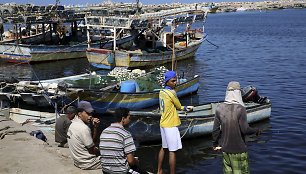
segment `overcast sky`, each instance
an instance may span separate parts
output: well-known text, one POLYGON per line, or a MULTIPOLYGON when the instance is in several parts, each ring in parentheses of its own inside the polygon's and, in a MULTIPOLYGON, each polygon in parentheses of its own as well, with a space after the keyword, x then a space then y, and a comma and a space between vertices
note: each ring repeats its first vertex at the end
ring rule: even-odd
MULTIPOLYGON (((200 0, 140 0, 141 3, 146 4, 163 4, 176 2, 185 3, 207 2, 216 2, 233 1, 237 2, 238 1, 247 1, 251 2, 260 1, 258 0, 210 0, 206 1, 200 0)), ((0 0, 0 3, 10 3, 14 2, 18 4, 25 4, 29 3, 37 5, 44 5, 55 4, 56 0, 0 0)), ((60 0, 60 4, 63 5, 75 5, 79 4, 86 5, 86 3, 91 4, 95 4, 105 2, 102 0, 60 0)), ((127 2, 131 3, 132 2, 136 2, 136 0, 111 0, 114 2, 122 2, 127 3, 127 2)))

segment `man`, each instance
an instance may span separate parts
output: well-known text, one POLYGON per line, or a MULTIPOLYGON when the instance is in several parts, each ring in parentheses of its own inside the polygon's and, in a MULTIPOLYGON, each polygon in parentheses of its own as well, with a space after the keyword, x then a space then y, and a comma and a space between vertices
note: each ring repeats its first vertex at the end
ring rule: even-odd
POLYGON ((223 169, 224 173, 228 174, 232 173, 236 174, 245 173, 245 174, 250 173, 248 156, 247 149, 245 142, 245 135, 256 133, 258 136, 260 132, 259 129, 250 128, 247 122, 247 113, 242 100, 240 88, 240 84, 235 81, 231 81, 228 85, 225 98, 225 102, 218 105, 216 109, 216 113, 214 121, 213 132, 212 134, 213 138, 213 150, 222 150, 223 154, 223 169))
POLYGON ((4 28, 3 25, 3 20, 1 16, 0 18, 0 41, 4 40, 3 39, 4 28))
POLYGON ((182 149, 182 145, 179 131, 177 126, 181 124, 177 111, 178 110, 192 111, 194 106, 182 106, 176 94, 175 89, 177 83, 177 79, 175 71, 169 71, 165 73, 164 83, 165 81, 165 89, 161 90, 159 94, 159 98, 161 115, 160 124, 160 128, 162 140, 162 146, 159 153, 158 158, 158 174, 163 174, 162 165, 164 157, 165 150, 169 150, 169 156, 170 174, 174 174, 176 165, 176 150, 182 149))
POLYGON ((99 151, 95 144, 97 140, 97 130, 100 122, 99 119, 91 117, 94 110, 89 102, 85 101, 79 101, 77 110, 78 112, 76 118, 72 122, 68 130, 68 143, 69 147, 74 163, 74 165, 82 169, 89 170, 97 169, 101 169, 100 159, 99 155, 99 151), (93 137, 91 131, 87 124, 91 123, 93 124, 93 137))
POLYGON ((68 129, 71 123, 72 123, 71 121, 75 116, 77 112, 76 108, 73 106, 69 106, 66 110, 66 114, 57 118, 55 126, 55 142, 60 143, 58 146, 59 147, 68 147, 67 140, 67 135, 68 129))
POLYGON ((136 150, 136 149, 131 133, 124 128, 124 127, 128 125, 130 121, 129 109, 125 108, 117 108, 115 109, 109 109, 108 112, 112 115, 115 120, 110 126, 103 131, 100 137, 100 145, 99 145, 101 157, 102 169, 104 174, 112 173, 110 174, 144 173, 139 171, 138 165, 138 161, 133 154, 136 150))

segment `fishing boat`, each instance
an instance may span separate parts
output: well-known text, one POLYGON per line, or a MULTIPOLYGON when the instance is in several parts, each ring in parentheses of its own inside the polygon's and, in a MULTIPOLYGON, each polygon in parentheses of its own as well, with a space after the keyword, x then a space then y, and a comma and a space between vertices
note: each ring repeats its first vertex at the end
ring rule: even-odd
MULTIPOLYGON (((181 120, 181 125, 178 127, 182 138, 192 138, 211 134, 213 129, 213 123, 215 115, 215 108, 222 102, 213 102, 215 103, 210 103, 199 105, 194 108, 193 112, 186 112, 180 111, 179 116, 181 120)), ((141 143, 153 141, 160 141, 161 139, 159 122, 161 116, 157 110, 155 111, 131 111, 131 122, 129 128, 135 140, 141 143)), ((247 120, 249 124, 253 123, 267 119, 271 116, 271 102, 267 101, 268 102, 257 103, 253 102, 249 102, 245 103, 246 108, 247 112, 247 120)))
MULTIPOLYGON (((91 48, 86 50, 86 56, 89 61, 91 65, 97 68, 107 69, 111 69, 115 67, 127 67, 132 68, 147 67, 151 67, 161 65, 172 62, 173 52, 172 48, 162 47, 158 47, 154 49, 140 49, 139 47, 135 47, 127 50, 122 49, 113 51, 112 50, 91 48)), ((176 61, 187 59, 195 55, 196 52, 202 43, 206 39, 206 35, 200 31, 196 30, 189 30, 189 34, 195 37, 190 37, 188 43, 182 40, 175 43, 175 55, 176 61)), ((172 33, 163 33, 165 38, 172 38, 172 33)), ((169 41, 164 40, 165 43, 169 41)), ((182 35, 179 36, 183 37, 182 35)))
MULTIPOLYGON (((151 91, 136 91, 134 87, 130 88, 127 92, 125 92, 114 90, 109 91, 93 90, 87 90, 87 89, 80 91, 75 92, 73 91, 67 94, 70 99, 77 99, 90 101, 92 105, 96 112, 100 113, 104 113, 109 108, 113 108, 122 107, 129 108, 133 110, 142 109, 157 105, 159 101, 159 90, 163 88, 159 85, 158 88, 154 89, 151 91)), ((177 96, 180 97, 193 94, 197 92, 199 87, 199 76, 196 76, 190 80, 180 83, 176 88, 177 96)), ((137 86, 137 80, 135 81, 126 81, 121 83, 121 90, 124 87, 137 86)))
MULTIPOLYGON (((112 108, 121 107, 125 107, 134 110, 147 108, 158 104, 159 98, 159 90, 163 89, 163 79, 164 73, 168 70, 163 67, 159 67, 151 70, 148 73, 144 73, 143 70, 136 69, 131 71, 127 70, 123 71, 117 71, 119 68, 115 69, 116 74, 119 74, 119 78, 117 75, 111 75, 112 78, 107 81, 102 79, 91 82, 91 87, 81 88, 70 88, 65 94, 66 98, 70 99, 68 102, 79 100, 86 100, 90 102, 97 113, 105 113, 107 109, 112 108), (109 85, 102 86, 100 85, 104 83, 109 85)), ((181 97, 193 94, 197 92, 199 88, 199 77, 200 76, 196 75, 187 79, 181 76, 178 80, 178 84, 176 90, 178 97, 181 97)))
MULTIPOLYGON (((136 69, 134 70, 130 70, 123 68, 116 68, 107 75, 99 75, 95 73, 83 74, 61 78, 36 81, 23 81, 13 84, 3 84, 2 93, 0 90, 0 100, 15 102, 17 99, 22 101, 29 105, 44 107, 54 107, 55 103, 59 109, 68 103, 72 104, 80 100, 85 100, 90 101, 93 107, 97 113, 104 113, 108 108, 119 107, 126 107, 132 109, 141 109, 150 107, 158 104, 158 98, 159 90, 163 88, 163 79, 164 73, 168 70, 164 67, 158 67, 151 70, 147 73, 143 70, 136 69)), ((199 75, 187 78, 185 78, 181 75, 178 79, 178 85, 176 89, 178 97, 180 97, 196 93, 199 88, 199 75)))
MULTIPOLYGON (((122 33, 120 38, 116 38, 115 41, 104 36, 101 32, 97 33, 92 29, 87 29, 77 24, 85 19, 76 16, 75 18, 60 19, 54 20, 49 17, 41 17, 42 19, 35 17, 26 17, 27 21, 23 20, 30 28, 33 23, 37 26, 41 26, 40 33, 31 37, 21 37, 22 30, 30 34, 31 29, 23 29, 19 28, 20 32, 16 32, 14 39, 10 41, 1 43, 0 48, 0 58, 1 58, 9 62, 20 62, 31 63, 47 61, 54 61, 68 59, 82 58, 86 57, 85 49, 89 47, 109 49, 112 48, 113 42, 116 42, 118 46, 124 48, 128 47, 132 44, 134 37, 128 33, 122 33), (99 35, 98 37, 87 38, 86 31, 99 35), (69 27, 67 23, 72 23, 69 27), (16 41, 13 43, 8 43, 8 42, 16 41)), ((17 25, 24 25, 22 21, 12 21, 17 30, 17 25)))
MULTIPOLYGON (((205 21, 208 10, 206 7, 197 7, 196 5, 170 10, 163 10, 158 12, 142 14, 138 16, 132 16, 129 18, 121 18, 99 17, 91 16, 86 19, 88 27, 99 27, 106 28, 106 27, 122 29, 138 29, 139 33, 135 38, 134 45, 126 49, 118 47, 111 49, 88 48, 86 52, 86 56, 91 65, 97 68, 110 69, 117 67, 126 67, 130 68, 147 67, 153 67, 171 62, 186 59, 192 57, 203 42, 207 36, 204 31, 204 26, 200 29, 191 29, 191 26, 195 21, 200 20, 205 21), (178 24, 186 24, 186 30, 181 33, 175 33, 175 29, 178 24), (165 28, 168 24, 172 31, 165 31, 165 28), (171 16, 171 20, 166 18, 171 16), (183 16, 182 14, 187 14, 187 16, 183 16), (108 21, 112 21, 112 23, 106 22, 108 21)), ((115 31, 113 36, 115 39, 117 35, 115 31)))
POLYGON ((4 40, 0 40, 0 44, 9 43, 13 43, 18 41, 19 42, 25 44, 38 44, 46 42, 49 42, 51 40, 50 37, 46 37, 51 35, 51 31, 49 30, 45 31, 47 32, 42 33, 32 34, 28 36, 21 36, 21 38, 16 39, 16 34, 9 31, 8 31, 3 34, 7 37, 4 37, 4 40))
POLYGON ((217 6, 213 3, 212 3, 210 4, 209 5, 209 13, 216 13, 219 7, 217 6))
MULTIPOLYGON (((39 45, 17 44, 8 44, 10 43, 0 45, 0 58, 9 62, 23 62, 27 63, 27 62, 31 63, 47 61, 53 61, 69 59, 83 58, 86 57, 86 49, 88 46, 87 41, 82 43, 78 43, 74 45, 39 45)), ((116 43, 122 47, 126 47, 130 46, 133 41, 134 37, 130 35, 117 39, 116 43)), ((101 45, 104 48, 111 48, 113 43, 112 41, 107 40, 93 44, 92 43, 92 47, 100 48, 101 45)))

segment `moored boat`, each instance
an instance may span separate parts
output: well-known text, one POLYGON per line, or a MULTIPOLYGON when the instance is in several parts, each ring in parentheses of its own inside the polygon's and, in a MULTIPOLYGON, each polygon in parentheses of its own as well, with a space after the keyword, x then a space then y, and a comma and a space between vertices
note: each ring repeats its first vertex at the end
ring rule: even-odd
MULTIPOLYGON (((159 100, 159 90, 163 88, 161 86, 157 86, 157 88, 149 91, 137 91, 133 90, 128 92, 122 92, 115 90, 106 91, 96 90, 90 90, 86 89, 77 91, 72 91, 67 94, 68 98, 73 99, 77 99, 90 101, 92 105, 96 112, 100 113, 104 113, 108 108, 125 107, 134 110, 147 108, 158 104, 159 100)), ((199 76, 195 76, 195 77, 189 80, 184 80, 185 82, 180 83, 176 88, 177 96, 180 97, 193 94, 197 92, 199 88, 199 76)), ((141 85, 139 81, 135 80, 137 81, 132 81, 132 85, 135 84, 136 86, 141 85)), ((122 82, 121 85, 124 85, 122 82)))
MULTIPOLYGON (((88 45, 87 43, 79 43, 74 45, 38 45, 16 44, 0 44, 0 58, 1 58, 9 62, 29 62, 31 63, 47 61, 52 61, 68 59, 83 58, 87 56, 85 52, 88 45)), ((117 44, 123 47, 127 47, 132 44, 134 37, 130 35, 116 40, 117 44)), ((111 48, 113 43, 112 41, 106 41, 99 43, 92 44, 92 47, 97 48, 101 46, 104 48, 111 48)))
MULTIPOLYGON (((156 68, 147 73, 143 70, 135 69, 133 71, 121 68, 117 68, 110 72, 109 75, 99 75, 94 73, 78 75, 68 77, 37 81, 22 81, 13 84, 3 83, 3 87, 0 96, 0 101, 12 102, 18 100, 24 102, 28 105, 43 107, 53 107, 56 103, 58 108, 69 103, 79 100, 85 100, 90 101, 97 113, 104 113, 108 108, 119 107, 127 107, 131 109, 141 109, 153 106, 158 104, 158 98, 159 90, 163 88, 162 84, 164 72, 168 70, 164 67, 156 68)), ((178 78, 177 95, 180 97, 196 93, 199 88, 199 76, 187 78, 178 78)))
MULTIPOLYGON (((210 103, 199 105, 195 107, 193 112, 184 112, 180 111, 179 114, 181 121, 181 125, 179 126, 179 130, 182 138, 192 138, 211 134, 213 127, 213 123, 215 114, 215 110, 217 106, 220 102, 210 103)), ((141 143, 153 141, 160 141, 161 139, 159 121, 161 116, 158 111, 131 111, 131 117, 132 121, 131 122, 129 128, 135 140, 141 143)), ((258 103, 252 102, 246 102, 245 104, 247 112, 247 119, 248 123, 253 123, 267 119, 271 116, 271 104, 267 99, 267 102, 258 103)))
MULTIPOLYGON (((166 47, 161 47, 153 49, 141 49, 137 48, 126 50, 122 50, 124 49, 114 51, 105 49, 99 49, 91 48, 86 50, 86 56, 91 65, 97 68, 110 69, 117 67, 127 67, 131 68, 148 67, 152 67, 169 63, 173 61, 173 50, 166 47)), ((197 50, 205 39, 206 39, 206 35, 202 33, 198 30, 194 30, 188 32, 194 36, 189 38, 189 42, 185 41, 180 41, 176 42, 174 46, 175 50, 175 57, 176 61, 187 59, 195 55, 197 50)), ((170 33, 164 33, 166 38, 172 38, 170 33)), ((165 39, 165 43, 170 41, 166 40, 165 39)))
POLYGON ((146 13, 139 15, 133 15, 128 18, 118 17, 111 17, 91 16, 86 18, 87 24, 86 22, 87 27, 100 28, 115 28, 112 37, 116 39, 117 35, 116 28, 120 32, 124 30, 138 30, 133 46, 127 48, 113 47, 113 49, 102 49, 90 48, 86 50, 86 55, 91 65, 98 68, 111 69, 115 67, 126 67, 130 68, 143 67, 152 67, 172 62, 174 67, 175 62, 184 59, 191 58, 195 53, 201 44, 206 39, 206 35, 204 31, 204 26, 200 29, 191 29, 192 24, 197 21, 202 21, 204 24, 209 8, 194 5, 184 7, 170 10, 162 10, 158 12, 150 13, 146 13), (176 34, 175 30, 179 24, 185 24, 187 29, 182 32, 176 34), (172 31, 165 31, 170 29, 172 31))

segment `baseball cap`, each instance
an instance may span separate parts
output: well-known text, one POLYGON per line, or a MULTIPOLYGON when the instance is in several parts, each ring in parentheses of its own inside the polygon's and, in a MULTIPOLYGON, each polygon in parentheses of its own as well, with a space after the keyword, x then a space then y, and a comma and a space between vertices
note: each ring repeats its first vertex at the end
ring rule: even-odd
POLYGON ((82 109, 86 111, 88 113, 92 113, 94 110, 92 107, 91 103, 87 101, 80 101, 78 104, 78 109, 82 109))

